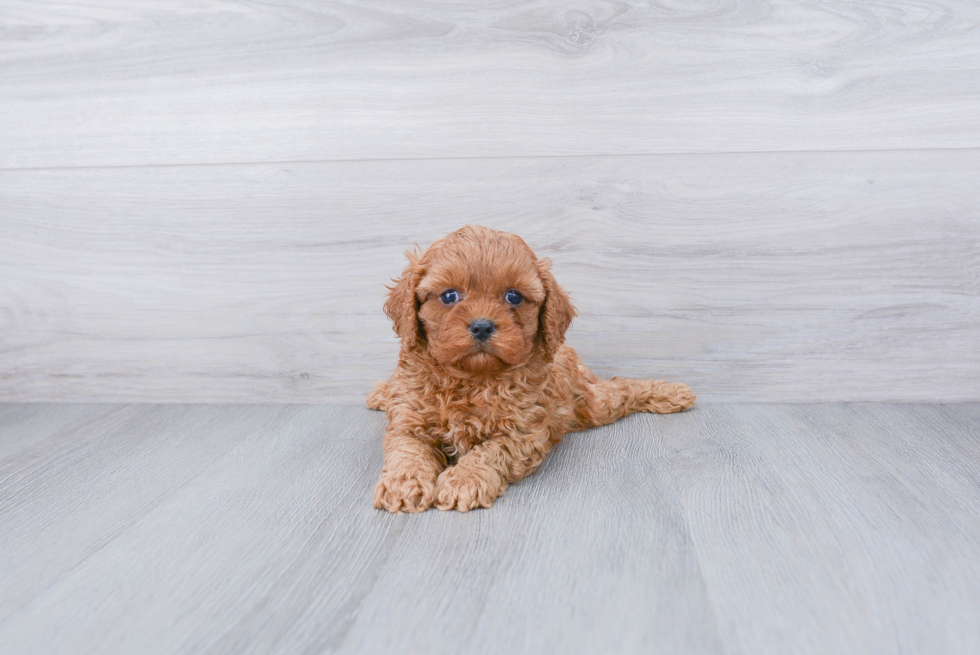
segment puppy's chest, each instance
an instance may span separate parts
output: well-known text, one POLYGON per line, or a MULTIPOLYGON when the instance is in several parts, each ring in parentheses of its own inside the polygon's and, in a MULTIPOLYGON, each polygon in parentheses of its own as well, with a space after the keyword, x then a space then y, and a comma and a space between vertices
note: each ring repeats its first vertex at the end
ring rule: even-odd
POLYGON ((434 417, 432 423, 434 435, 438 438, 447 454, 461 456, 477 445, 491 437, 497 430, 497 423, 483 410, 478 408, 457 406, 434 417))
POLYGON ((440 440, 443 450, 451 457, 461 456, 479 444, 504 430, 506 424, 511 423, 511 412, 514 408, 507 408, 498 404, 476 401, 466 397, 451 396, 440 399, 444 401, 431 413, 429 420, 433 434, 440 440))

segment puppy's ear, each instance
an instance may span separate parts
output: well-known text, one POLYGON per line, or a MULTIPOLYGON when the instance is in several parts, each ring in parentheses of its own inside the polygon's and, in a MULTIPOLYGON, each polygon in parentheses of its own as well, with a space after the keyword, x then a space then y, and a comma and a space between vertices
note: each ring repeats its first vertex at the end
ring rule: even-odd
POLYGON ((411 350, 417 348, 422 337, 417 313, 419 305, 416 294, 416 290, 424 272, 424 268, 420 264, 421 254, 415 250, 406 252, 409 263, 399 278, 394 280, 394 285, 389 287, 389 293, 383 310, 393 323, 393 329, 402 341, 403 347, 411 350))
POLYGON ((565 333, 576 313, 568 295, 557 283, 550 269, 552 263, 547 259, 542 259, 537 262, 539 274, 545 290, 546 296, 540 310, 538 333, 538 337, 544 351, 546 360, 550 361, 564 341, 565 333))

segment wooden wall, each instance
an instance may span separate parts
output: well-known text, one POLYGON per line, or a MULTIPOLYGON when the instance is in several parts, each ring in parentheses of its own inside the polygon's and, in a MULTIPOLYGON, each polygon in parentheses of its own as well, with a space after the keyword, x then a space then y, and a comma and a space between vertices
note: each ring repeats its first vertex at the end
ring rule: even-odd
POLYGON ((980 400, 980 6, 965 0, 908 3, 618 2, 226 2, 83 1, 70 5, 0 1, 0 401, 354 402, 392 367, 398 345, 381 310, 384 282, 402 270, 402 251, 472 222, 520 233, 554 268, 580 310, 568 340, 598 373, 683 379, 708 401, 980 400))

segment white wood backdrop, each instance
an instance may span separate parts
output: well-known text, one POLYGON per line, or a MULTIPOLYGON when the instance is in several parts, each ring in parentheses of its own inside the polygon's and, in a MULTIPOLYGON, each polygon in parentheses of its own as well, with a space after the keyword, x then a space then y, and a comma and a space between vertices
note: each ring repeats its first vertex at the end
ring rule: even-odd
POLYGON ((355 401, 394 364, 396 342, 380 309, 384 282, 402 269, 401 251, 471 222, 518 232, 554 265, 581 310, 568 339, 599 374, 648 375, 688 381, 705 401, 979 400, 980 379, 980 6, 957 0, 869 5, 839 2, 507 2, 491 4, 391 2, 168 2, 83 0, 71 5, 0 0, 0 400, 304 402, 355 401))

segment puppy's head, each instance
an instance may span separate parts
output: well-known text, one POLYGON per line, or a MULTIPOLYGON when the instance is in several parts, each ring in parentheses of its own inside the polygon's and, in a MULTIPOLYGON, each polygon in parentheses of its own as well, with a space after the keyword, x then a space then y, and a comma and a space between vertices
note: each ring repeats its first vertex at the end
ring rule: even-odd
POLYGON ((479 226, 467 226, 436 242, 424 253, 408 252, 409 265, 391 289, 384 309, 406 349, 426 352, 450 372, 479 375, 491 375, 526 363, 538 352, 548 362, 564 340, 564 334, 575 313, 567 295, 556 283, 547 260, 539 260, 521 237, 479 226))

